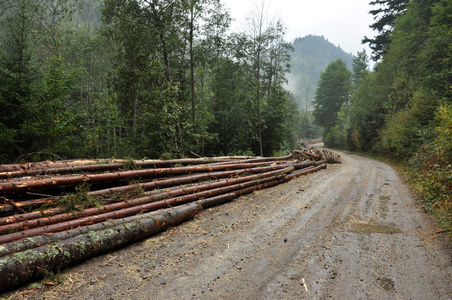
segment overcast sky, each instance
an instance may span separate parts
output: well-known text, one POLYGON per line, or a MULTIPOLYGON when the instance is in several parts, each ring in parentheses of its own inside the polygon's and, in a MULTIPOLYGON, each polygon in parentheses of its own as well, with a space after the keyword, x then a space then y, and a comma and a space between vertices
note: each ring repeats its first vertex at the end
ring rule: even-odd
MULTIPOLYGON (((264 0, 269 9, 269 16, 282 19, 287 29, 286 40, 292 42, 295 38, 305 36, 310 34, 323 36, 335 45, 339 46, 345 51, 354 55, 365 48, 369 57, 370 51, 367 45, 360 44, 363 36, 373 37, 374 33, 368 26, 373 23, 373 16, 368 13, 373 7, 368 4, 371 0, 264 0)), ((262 0, 221 0, 225 7, 230 9, 231 14, 234 19, 233 28, 237 30, 245 25, 245 19, 256 6, 255 3, 261 3, 262 0)))

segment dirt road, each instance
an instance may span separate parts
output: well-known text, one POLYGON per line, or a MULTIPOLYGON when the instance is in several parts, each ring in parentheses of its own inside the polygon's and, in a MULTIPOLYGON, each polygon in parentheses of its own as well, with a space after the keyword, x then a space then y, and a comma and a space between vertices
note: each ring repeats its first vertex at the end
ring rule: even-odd
POLYGON ((132 246, 89 261, 62 273, 63 285, 37 290, 20 290, 12 294, 11 298, 47 299, 320 299, 452 299, 452 281, 451 244, 443 234, 434 234, 437 230, 394 170, 385 164, 357 156, 343 154, 343 165, 329 165, 328 169, 297 179, 285 184, 237 199, 233 202, 204 211, 189 222, 132 246))

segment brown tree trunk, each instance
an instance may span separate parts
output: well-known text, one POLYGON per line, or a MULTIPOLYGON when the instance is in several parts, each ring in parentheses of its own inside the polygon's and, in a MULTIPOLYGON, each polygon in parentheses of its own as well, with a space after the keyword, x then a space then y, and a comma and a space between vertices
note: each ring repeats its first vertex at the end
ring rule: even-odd
POLYGON ((193 217, 198 212, 202 209, 200 205, 196 203, 192 203, 187 205, 168 209, 157 215, 113 227, 102 231, 92 232, 72 238, 15 254, 4 257, 0 259, 0 292, 4 292, 12 289, 25 282, 35 278, 42 277, 46 271, 55 271, 88 259, 100 254, 114 250, 134 242, 144 239, 193 217))
POLYGON ((141 170, 127 171, 114 173, 92 174, 63 177, 59 177, 51 179, 46 179, 27 181, 6 182, 0 183, 0 195, 15 193, 25 193, 31 190, 51 189, 53 188, 72 187, 84 183, 93 183, 108 182, 125 181, 138 179, 162 177, 172 175, 184 175, 194 173, 232 169, 239 169, 262 166, 265 163, 244 163, 242 164, 225 164, 168 168, 149 169, 141 170))

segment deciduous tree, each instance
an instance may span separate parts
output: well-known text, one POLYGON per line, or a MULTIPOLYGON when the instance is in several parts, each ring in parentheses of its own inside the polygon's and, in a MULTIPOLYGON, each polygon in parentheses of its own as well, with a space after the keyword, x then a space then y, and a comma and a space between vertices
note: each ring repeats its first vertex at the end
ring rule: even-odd
POLYGON ((351 73, 347 68, 345 64, 342 60, 336 60, 328 65, 324 72, 321 75, 316 92, 314 103, 314 114, 317 123, 325 129, 324 134, 326 134, 332 127, 336 125, 337 119, 337 115, 343 104, 348 104, 351 90, 351 73))

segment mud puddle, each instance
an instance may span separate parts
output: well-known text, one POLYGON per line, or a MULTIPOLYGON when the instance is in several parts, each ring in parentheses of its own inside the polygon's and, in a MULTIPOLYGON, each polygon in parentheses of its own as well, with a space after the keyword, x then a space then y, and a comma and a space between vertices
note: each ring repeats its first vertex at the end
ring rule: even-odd
POLYGON ((388 226, 375 224, 359 223, 353 223, 348 230, 350 232, 358 234, 370 234, 374 233, 385 234, 392 234, 403 233, 400 229, 388 226))
POLYGON ((380 284, 384 290, 389 291, 394 289, 394 281, 392 279, 388 278, 378 278, 378 280, 380 284))

